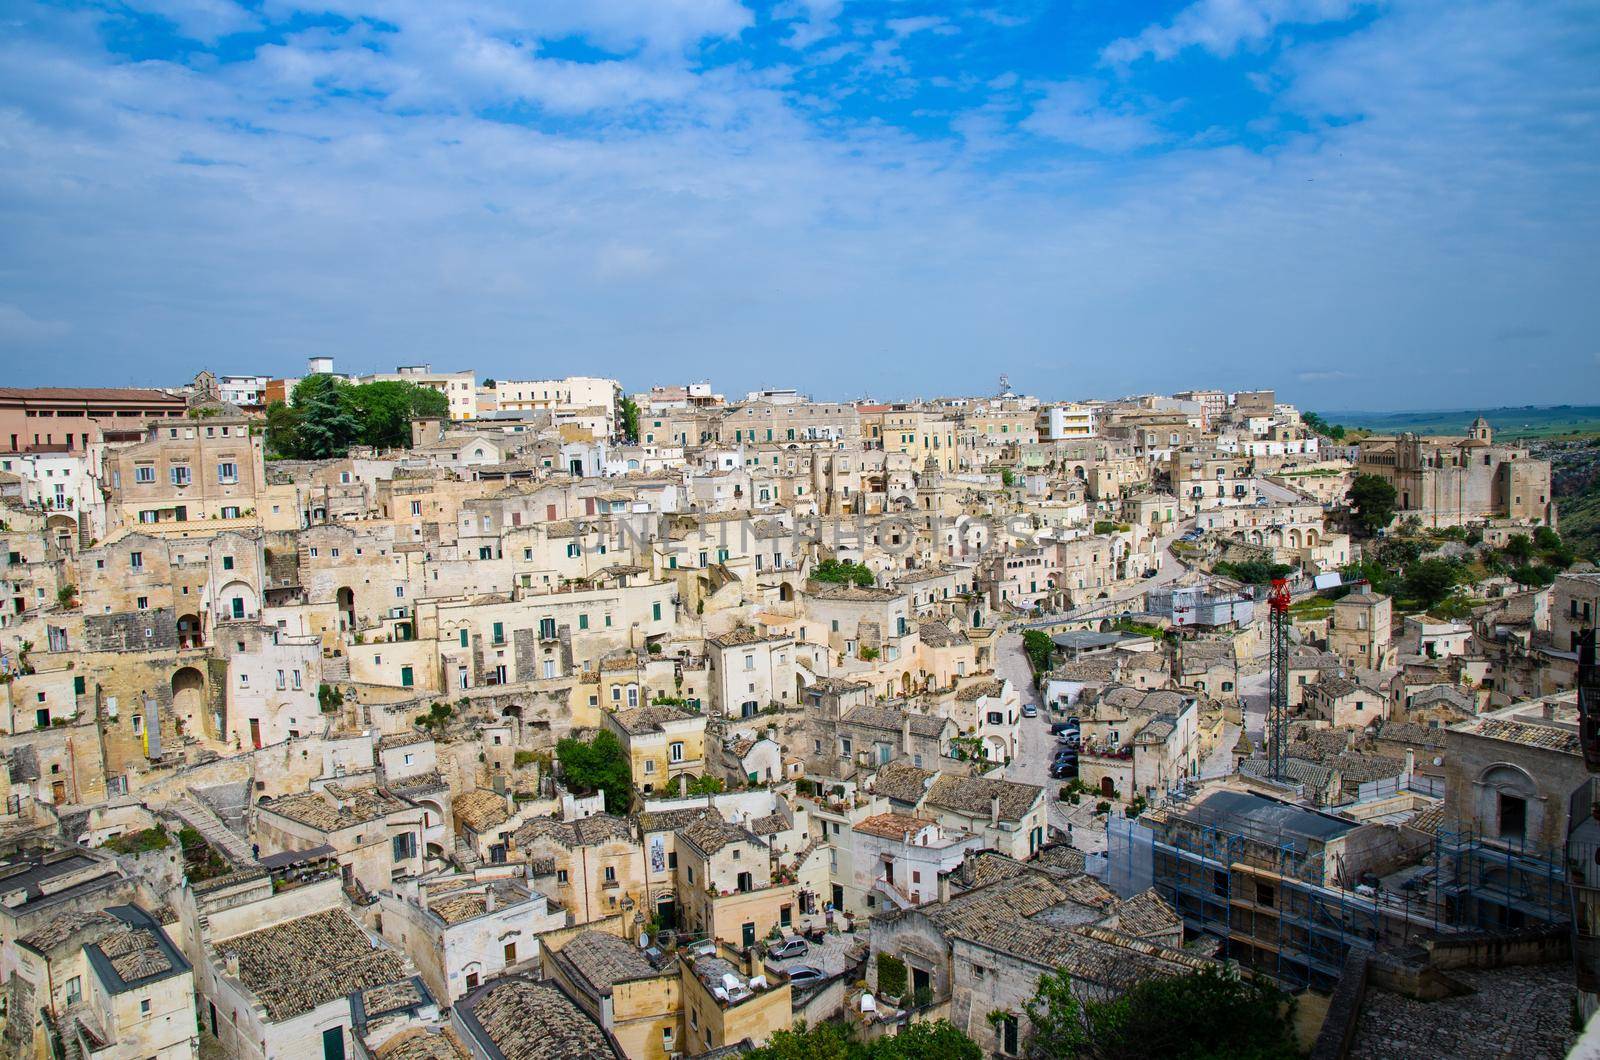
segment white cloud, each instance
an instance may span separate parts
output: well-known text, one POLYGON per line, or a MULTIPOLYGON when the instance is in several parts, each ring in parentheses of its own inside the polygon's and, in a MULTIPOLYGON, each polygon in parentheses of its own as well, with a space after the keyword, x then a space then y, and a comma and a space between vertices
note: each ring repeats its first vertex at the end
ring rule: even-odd
POLYGON ((1159 131, 1145 116, 1130 109, 1110 107, 1102 103, 1102 87, 1086 81, 1069 81, 1050 85, 1027 117, 1019 124, 1028 132, 1092 151, 1113 154, 1123 153, 1157 142, 1161 137, 1159 131))
POLYGON ((15 304, 0 303, 0 343, 29 344, 66 335, 70 330, 70 326, 61 321, 37 319, 15 304))
POLYGON ((1228 57, 1241 47, 1255 46, 1271 38, 1280 27, 1287 24, 1313 24, 1348 19, 1363 5, 1362 0, 1198 0, 1178 13, 1170 23, 1151 25, 1135 36, 1114 41, 1103 50, 1103 59, 1114 64, 1131 63, 1147 55, 1158 61, 1170 59, 1191 47, 1199 47, 1217 56, 1228 57))
POLYGON ((639 7, 594 5, 592 31, 574 6, 475 4, 464 17, 447 5, 335 2, 399 28, 308 31, 229 65, 127 62, 108 54, 78 13, 48 13, 61 30, 0 37, 0 222, 7 254, 0 298, 0 356, 17 382, 181 381, 199 368, 294 372, 309 351, 332 351, 354 369, 419 359, 500 376, 600 363, 631 385, 711 374, 730 392, 774 371, 828 396, 988 389, 997 370, 1048 396, 1102 396, 1172 384, 1308 386, 1295 373, 1347 372, 1314 385, 1353 407, 1382 407, 1409 386, 1432 401, 1555 399, 1600 386, 1590 337, 1600 331, 1597 106, 1590 93, 1597 34, 1576 3, 1398 3, 1362 29, 1273 53, 1276 123, 1270 150, 1163 134, 1174 113, 1130 81, 1111 96, 1094 80, 978 86, 982 103, 952 116, 953 136, 911 134, 862 104, 841 107, 783 68, 703 63, 696 34, 739 33, 738 12, 686 4, 656 26, 629 25, 639 7), (618 58, 579 64, 545 48, 554 33, 618 45, 618 58), (1550 327, 1551 338, 1520 348, 1510 376, 1500 330, 1526 320, 1550 327))

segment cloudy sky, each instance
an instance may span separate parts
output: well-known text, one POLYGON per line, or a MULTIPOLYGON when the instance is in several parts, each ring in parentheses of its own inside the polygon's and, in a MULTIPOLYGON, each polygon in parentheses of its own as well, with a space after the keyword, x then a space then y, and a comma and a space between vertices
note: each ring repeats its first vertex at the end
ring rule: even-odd
POLYGON ((1053 399, 1199 387, 1271 386, 1315 409, 1400 408, 1600 401, 1600 4, 1559 0, 1246 0, 936 3, 835 0, 325 0, 306 8, 284 0, 0 1, 0 384, 176 384, 200 370, 296 375, 309 354, 331 354, 346 372, 420 362, 494 377, 613 374, 631 388, 710 377, 725 392, 789 384, 832 398, 990 391, 1003 370, 1017 387, 1053 399))

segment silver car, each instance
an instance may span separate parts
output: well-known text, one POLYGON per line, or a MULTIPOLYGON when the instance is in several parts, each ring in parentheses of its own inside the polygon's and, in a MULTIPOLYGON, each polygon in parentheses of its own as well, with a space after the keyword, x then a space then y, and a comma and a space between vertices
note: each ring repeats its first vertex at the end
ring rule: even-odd
POLYGON ((804 938, 794 937, 780 943, 769 951, 769 956, 774 959, 781 960, 803 955, 808 952, 809 946, 804 938))

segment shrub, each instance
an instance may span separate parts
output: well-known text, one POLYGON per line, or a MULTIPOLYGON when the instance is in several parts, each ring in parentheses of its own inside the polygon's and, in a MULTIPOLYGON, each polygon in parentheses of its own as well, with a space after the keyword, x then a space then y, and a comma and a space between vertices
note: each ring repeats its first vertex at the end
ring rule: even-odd
POLYGON ((907 982, 907 967, 903 961, 891 954, 880 952, 877 956, 878 990, 881 996, 898 998, 904 995, 907 982))

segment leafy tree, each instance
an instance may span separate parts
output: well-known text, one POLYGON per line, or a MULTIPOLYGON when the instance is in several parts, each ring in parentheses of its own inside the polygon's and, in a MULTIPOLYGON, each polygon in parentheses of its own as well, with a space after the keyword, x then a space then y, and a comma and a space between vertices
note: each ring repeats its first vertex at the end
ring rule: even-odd
POLYGON ((1291 565, 1255 559, 1238 562, 1223 561, 1216 564, 1213 569, 1214 573, 1248 584, 1268 584, 1275 578, 1286 577, 1296 569, 1291 565))
POLYGON ((1070 974, 1063 970, 1041 976, 1034 997, 1023 1006, 1034 1029, 1032 1055, 1057 1060, 1090 1056, 1096 1060, 1133 1060, 1157 1056, 1174 1060, 1289 1060, 1300 1055, 1293 1032, 1292 1003, 1266 982, 1242 979, 1236 972, 1214 967, 1187 976, 1146 979, 1115 1000, 1079 1002, 1072 991, 1070 974))
POLYGON ((1403 592, 1429 608, 1448 597, 1460 578, 1461 568, 1454 561, 1434 558, 1419 560, 1406 569, 1403 584, 1403 592))
POLYGON ((1036 674, 1048 671, 1055 646, 1049 635, 1039 630, 1025 630, 1022 635, 1024 651, 1028 656, 1036 674))
POLYGON ((639 429, 639 423, 640 409, 631 397, 624 396, 619 406, 620 425, 624 439, 629 442, 637 442, 640 436, 639 429))
POLYGON ((1013 470, 1009 468, 1001 468, 1000 474, 1002 485, 1007 488, 1011 488, 1015 483, 1015 476, 1013 470))
POLYGON ((897 1035, 875 1039, 860 1055, 866 1060, 982 1060, 983 1052, 974 1041, 947 1020, 914 1022, 902 1028, 897 1035))
POLYGON ((485 389, 494 389, 496 385, 496 381, 492 378, 485 378, 481 386, 485 389))
POLYGON ((703 775, 688 781, 685 794, 692 795, 702 795, 722 793, 725 789, 725 784, 722 778, 714 775, 703 775))
POLYGON ((1394 486, 1379 476, 1366 474, 1356 476, 1347 495, 1347 499, 1352 506, 1353 518, 1358 529, 1370 536, 1388 525, 1393 519, 1398 496, 1394 486))
POLYGON ((590 740, 565 737, 556 744, 556 756, 562 767, 562 774, 568 785, 580 794, 590 794, 596 791, 604 792, 606 811, 613 814, 627 813, 631 799, 631 769, 627 756, 615 735, 608 730, 602 730, 590 740))
POLYGON ((1560 570, 1544 563, 1518 564, 1508 572, 1510 577, 1519 584, 1528 587, 1538 587, 1552 584, 1560 570))
POLYGON ((299 411, 282 401, 273 401, 266 408, 266 445, 270 456, 280 458, 293 458, 299 453, 299 430, 302 417, 299 411))
POLYGON ((1563 543, 1561 537, 1552 527, 1541 525, 1534 530, 1533 543, 1538 549, 1546 551, 1561 548, 1563 543))
POLYGON ((302 459, 325 459, 344 455, 362 433, 361 424, 346 393, 347 387, 330 375, 320 374, 306 377, 297 384, 293 393, 293 404, 299 415, 298 439, 294 455, 302 459))
POLYGON ((826 560, 817 565, 810 576, 815 580, 835 584, 856 585, 862 587, 872 587, 877 580, 870 569, 864 565, 859 565, 849 560, 840 561, 826 560))
POLYGON ((858 1041, 847 1024, 831 1021, 809 1027, 801 1020, 792 1029, 775 1032, 765 1045, 747 1054, 747 1060, 982 1060, 983 1052, 973 1041, 947 1020, 913 1023, 903 1027, 897 1035, 877 1038, 867 1042, 858 1041))
POLYGON ((360 440, 362 444, 381 449, 408 448, 411 440, 411 420, 418 418, 443 418, 449 416, 448 398, 441 392, 403 380, 381 381, 345 388, 345 398, 360 423, 360 440))
POLYGON ((1505 554, 1513 560, 1523 564, 1529 561, 1535 554, 1534 543, 1526 534, 1517 534, 1511 536, 1504 547, 1505 554))

